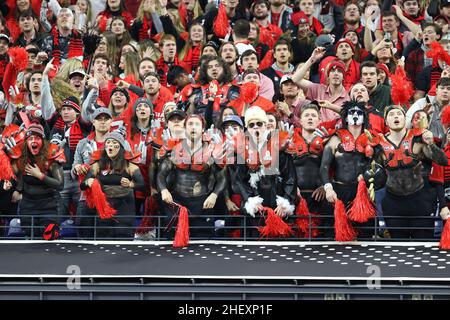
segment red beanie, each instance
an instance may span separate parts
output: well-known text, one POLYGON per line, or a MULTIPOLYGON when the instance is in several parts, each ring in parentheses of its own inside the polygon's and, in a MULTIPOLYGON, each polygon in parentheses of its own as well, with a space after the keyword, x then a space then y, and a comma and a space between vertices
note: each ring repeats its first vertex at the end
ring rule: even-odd
POLYGON ((345 74, 346 67, 344 63, 341 60, 335 59, 331 61, 330 61, 327 66, 327 76, 328 78, 329 74, 332 70, 337 70, 335 69, 341 70, 342 73, 345 74))
POLYGON ((345 43, 349 44, 349 45, 351 48, 353 52, 354 53, 355 53, 355 49, 354 45, 349 39, 345 38, 343 38, 339 39, 336 43, 335 48, 335 54, 337 51, 338 47, 341 43, 345 43))

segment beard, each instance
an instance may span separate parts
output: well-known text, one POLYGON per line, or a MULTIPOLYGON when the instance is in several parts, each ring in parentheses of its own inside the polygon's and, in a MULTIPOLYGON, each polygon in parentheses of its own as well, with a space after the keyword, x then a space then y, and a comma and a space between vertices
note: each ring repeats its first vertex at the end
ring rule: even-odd
POLYGON ((255 19, 258 20, 263 20, 267 18, 269 14, 268 13, 263 15, 257 16, 255 16, 255 19))

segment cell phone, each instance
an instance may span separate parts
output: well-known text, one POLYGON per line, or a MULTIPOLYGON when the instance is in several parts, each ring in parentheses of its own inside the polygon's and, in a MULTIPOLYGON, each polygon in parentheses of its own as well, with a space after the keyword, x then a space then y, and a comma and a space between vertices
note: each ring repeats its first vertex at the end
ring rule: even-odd
POLYGON ((387 42, 391 41, 391 34, 389 33, 385 33, 384 36, 385 41, 387 42))

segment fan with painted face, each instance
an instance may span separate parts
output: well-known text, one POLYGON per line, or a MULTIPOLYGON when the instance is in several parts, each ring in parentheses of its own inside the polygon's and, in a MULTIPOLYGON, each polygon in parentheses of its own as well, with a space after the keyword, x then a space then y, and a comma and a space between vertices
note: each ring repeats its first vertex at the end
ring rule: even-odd
POLYGON ((343 120, 343 127, 347 129, 350 126, 362 126, 367 129, 368 121, 368 117, 365 108, 365 103, 352 100, 344 103, 342 107, 341 113, 341 117, 343 120))

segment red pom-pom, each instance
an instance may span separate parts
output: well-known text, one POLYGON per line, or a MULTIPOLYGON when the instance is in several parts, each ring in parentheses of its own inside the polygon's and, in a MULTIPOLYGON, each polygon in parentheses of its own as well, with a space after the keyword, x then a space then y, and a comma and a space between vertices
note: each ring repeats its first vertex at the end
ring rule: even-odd
POLYGON ((357 192, 355 197, 349 210, 349 215, 350 220, 360 223, 364 223, 373 218, 376 217, 376 209, 372 201, 369 196, 365 181, 361 179, 358 184, 357 192))
POLYGON ((99 21, 98 23, 98 27, 101 32, 105 32, 107 28, 107 18, 104 16, 102 16, 99 21))
POLYGON ((411 98, 414 93, 414 88, 412 84, 408 79, 404 70, 402 67, 397 67, 395 73, 390 76, 392 86, 391 87, 391 97, 393 102, 397 105, 406 106, 409 108, 409 102, 411 98))
POLYGON ((450 105, 446 105, 448 106, 445 106, 441 114, 441 122, 444 127, 448 128, 450 125, 450 105))
POLYGON ((265 56, 261 61, 258 69, 261 71, 268 68, 272 66, 273 62, 273 55, 272 50, 269 50, 265 56))
POLYGON ((183 26, 187 31, 188 28, 187 23, 188 11, 186 6, 182 1, 181 4, 179 6, 178 10, 180 21, 183 26))
POLYGON ((298 237, 303 237, 308 235, 309 231, 310 222, 311 214, 307 205, 306 199, 302 198, 300 202, 297 206, 295 214, 298 216, 303 216, 301 217, 297 217, 295 223, 298 228, 298 237))
POLYGON ((214 21, 213 28, 214 33, 217 37, 222 38, 223 38, 228 34, 229 30, 229 22, 228 18, 224 4, 220 4, 219 7, 217 15, 214 21))
POLYGON ((18 47, 11 47, 8 51, 8 55, 10 56, 11 60, 11 62, 15 68, 16 69, 20 72, 26 69, 28 62, 29 56, 28 58, 28 53, 24 48, 18 47))
POLYGON ((261 237, 271 238, 276 237, 287 237, 293 234, 293 231, 289 225, 285 222, 275 213, 273 209, 264 206, 263 210, 266 211, 267 215, 265 219, 265 227, 259 227, 258 229, 260 233, 261 237))
POLYGON ((251 82, 247 82, 249 83, 245 83, 240 86, 240 93, 238 98, 230 102, 229 105, 235 108, 239 115, 243 116, 244 112, 244 105, 252 103, 258 96, 259 90, 258 86, 251 82))
POLYGON ((178 204, 175 204, 179 207, 178 216, 177 231, 176 229, 175 237, 173 243, 173 247, 185 247, 189 245, 189 241, 190 237, 189 232, 189 221, 188 212, 187 208, 178 204))
POLYGON ((355 240, 357 234, 353 228, 347 216, 344 204, 341 200, 336 200, 335 205, 334 213, 335 221, 335 240, 342 242, 347 241, 351 241, 355 240))
POLYGON ((7 181, 11 180, 12 179, 16 179, 11 163, 10 159, 3 150, 0 150, 0 180, 7 181))
POLYGON ((430 45, 430 50, 425 53, 427 57, 432 59, 433 61, 433 67, 437 67, 438 65, 438 61, 440 60, 444 62, 448 65, 450 65, 450 56, 447 52, 441 45, 438 41, 433 41, 430 45))
POLYGON ((444 227, 441 234, 440 244, 440 248, 444 250, 450 250, 450 224, 448 220, 445 223, 444 227))
POLYGON ((252 103, 258 96, 259 87, 254 83, 253 82, 249 82, 241 85, 240 90, 240 97, 244 103, 252 103))
POLYGON ((144 214, 140 224, 137 228, 135 232, 135 233, 140 235, 150 231, 150 228, 153 227, 154 221, 155 218, 153 216, 158 214, 159 208, 157 200, 154 196, 149 196, 145 198, 144 209, 144 214))
POLYGON ((116 214, 116 210, 110 206, 98 180, 99 179, 94 179, 92 186, 85 191, 86 198, 86 202, 89 208, 95 208, 97 211, 101 219, 108 219, 112 218, 112 216, 116 214))
POLYGON ((16 7, 16 0, 6 0, 6 4, 10 10, 11 13, 16 7))

